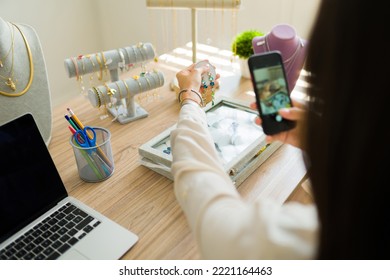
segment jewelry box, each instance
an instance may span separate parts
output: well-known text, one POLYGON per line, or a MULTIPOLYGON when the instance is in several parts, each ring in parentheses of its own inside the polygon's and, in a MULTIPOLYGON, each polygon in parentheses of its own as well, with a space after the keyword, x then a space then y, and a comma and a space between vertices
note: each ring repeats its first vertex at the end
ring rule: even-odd
MULTIPOLYGON (((236 186, 238 186, 275 151, 281 146, 281 143, 276 143, 266 144, 264 134, 261 127, 255 124, 256 111, 249 108, 248 104, 232 99, 225 97, 216 100, 214 107, 209 103, 205 108, 209 128, 214 140, 217 151, 227 173, 236 186)), ((171 168, 172 158, 170 143, 170 133, 177 126, 175 124, 144 144, 140 146, 138 150, 141 157, 141 164, 172 180, 171 168)))

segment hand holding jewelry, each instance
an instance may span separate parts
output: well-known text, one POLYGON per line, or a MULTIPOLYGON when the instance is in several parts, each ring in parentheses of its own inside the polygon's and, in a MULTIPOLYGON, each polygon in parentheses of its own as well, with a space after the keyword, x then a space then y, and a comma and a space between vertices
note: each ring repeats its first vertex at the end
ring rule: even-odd
POLYGON ((201 89, 202 96, 204 104, 208 103, 209 101, 208 95, 212 95, 211 96, 212 105, 214 105, 215 95, 215 82, 217 78, 216 70, 215 66, 214 66, 207 61, 201 61, 196 64, 195 68, 206 66, 204 65, 209 66, 209 72, 202 74, 201 89))

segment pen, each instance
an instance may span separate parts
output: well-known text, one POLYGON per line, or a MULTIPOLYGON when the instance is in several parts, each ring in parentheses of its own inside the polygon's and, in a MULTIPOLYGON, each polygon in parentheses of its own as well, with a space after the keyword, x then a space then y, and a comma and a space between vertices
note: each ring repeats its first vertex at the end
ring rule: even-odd
POLYGON ((75 134, 76 132, 76 131, 72 126, 68 126, 68 127, 72 134, 75 134))
POLYGON ((75 131, 79 129, 79 128, 68 115, 65 114, 64 116, 67 121, 69 122, 71 126, 75 131))
MULTIPOLYGON (((92 158, 91 158, 85 150, 80 150, 80 152, 88 163, 99 180, 100 179, 104 178, 101 176, 103 176, 101 172, 105 172, 105 170, 102 171, 100 167, 99 169, 99 164, 92 158)), ((76 131, 74 127, 70 126, 68 126, 69 129, 73 136, 76 132, 76 131)), ((73 138, 72 141, 75 145, 79 146, 75 140, 73 138)))
MULTIPOLYGON (((80 129, 84 129, 84 125, 82 124, 78 118, 70 108, 67 108, 68 113, 69 111, 70 116, 75 123, 79 128, 80 129)), ((90 138, 92 138, 91 136, 90 138)))
MULTIPOLYGON (((70 108, 67 108, 67 110, 77 126, 80 128, 78 129, 84 129, 84 126, 78 118, 70 108)), ((104 153, 99 146, 97 149, 99 153, 102 158, 111 169, 113 165, 111 162, 104 153)), ((89 131, 87 131, 87 136, 91 139, 93 138, 89 131)))

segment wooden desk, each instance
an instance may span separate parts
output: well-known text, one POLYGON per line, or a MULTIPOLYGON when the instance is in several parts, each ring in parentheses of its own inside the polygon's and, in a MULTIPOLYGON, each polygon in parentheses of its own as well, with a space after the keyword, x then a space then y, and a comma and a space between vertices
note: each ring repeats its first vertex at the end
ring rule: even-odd
MULTIPOLYGON (((70 195, 77 198, 138 235, 139 239, 138 243, 124 255, 122 259, 199 259, 200 256, 184 215, 176 200, 173 190, 173 182, 161 175, 139 164, 138 147, 177 122, 179 108, 175 93, 171 91, 169 83, 174 77, 177 70, 162 63, 156 67, 165 74, 165 85, 159 90, 160 98, 156 101, 140 104, 148 112, 149 116, 124 125, 111 121, 111 117, 103 120, 99 118, 98 109, 94 108, 85 97, 80 96, 53 109, 53 124, 52 139, 49 146, 49 150, 70 195), (73 152, 69 142, 70 135, 64 115, 69 106, 84 124, 104 127, 110 130, 112 134, 111 140, 115 166, 114 174, 108 180, 98 183, 86 183, 79 178, 73 152)), ((299 150, 288 146, 282 146, 261 166, 239 186, 238 190, 247 201, 252 201, 259 197, 271 197, 282 204, 306 173, 299 150)), ((228 77, 222 77, 220 90, 216 93, 250 101, 254 100, 253 96, 245 93, 253 89, 250 80, 245 80, 235 75, 228 77)))

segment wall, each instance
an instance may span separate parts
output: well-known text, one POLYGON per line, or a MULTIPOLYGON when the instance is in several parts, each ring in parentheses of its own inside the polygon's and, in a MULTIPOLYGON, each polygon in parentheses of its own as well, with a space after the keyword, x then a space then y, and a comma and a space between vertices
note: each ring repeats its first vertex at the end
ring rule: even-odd
POLYGON ((102 44, 103 38, 100 33, 96 32, 98 22, 94 18, 97 12, 97 7, 94 0, 69 0, 65 1, 57 0, 0 0, 0 16, 5 20, 12 22, 29 24, 35 29, 40 39, 45 58, 52 98, 52 104, 55 105, 78 93, 78 88, 75 80, 68 79, 64 66, 64 59, 71 56, 96 50, 102 44))
MULTIPOLYGON (((34 27, 40 38, 47 66, 53 107, 80 93, 80 89, 75 79, 68 78, 64 66, 64 59, 81 54, 93 53, 131 45, 141 42, 150 42, 155 45, 157 54, 161 54, 186 43, 191 41, 191 15, 189 9, 172 10, 148 9, 144 0, 0 0, 0 17, 7 21, 25 23, 34 27)), ((299 34, 304 38, 308 37, 318 4, 320 0, 242 0, 239 10, 233 15, 230 10, 222 13, 212 10, 199 10, 198 15, 198 41, 208 43, 217 47, 226 49, 230 48, 230 42, 235 33, 243 30, 255 28, 267 33, 276 23, 288 23, 294 26, 299 34)), ((212 0, 207 0, 212 5, 212 0)))
POLYGON ((258 28, 264 32, 268 32, 274 25, 281 23, 287 23, 292 25, 300 36, 306 39, 309 35, 312 23, 315 17, 320 0, 242 0, 242 4, 238 16, 238 30, 241 31, 250 28, 258 28))

